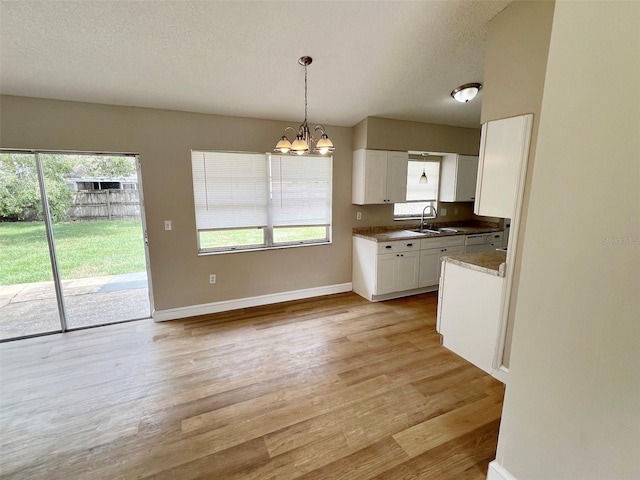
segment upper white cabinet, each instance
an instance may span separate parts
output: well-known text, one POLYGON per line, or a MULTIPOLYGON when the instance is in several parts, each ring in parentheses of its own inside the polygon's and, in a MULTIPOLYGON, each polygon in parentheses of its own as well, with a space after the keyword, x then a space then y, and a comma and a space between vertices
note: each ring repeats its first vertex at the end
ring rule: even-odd
POLYGON ((458 155, 444 155, 441 163, 440 184, 440 201, 449 202, 466 202, 475 200, 478 166, 478 156, 458 155))
POLYGON ((488 122, 482 125, 480 155, 477 179, 476 198, 474 213, 480 215, 507 218, 514 218, 514 213, 520 208, 521 194, 524 185, 533 118, 532 113, 520 116, 488 122))
POLYGON ((352 203, 361 205, 370 204, 398 203, 406 201, 406 190, 408 159, 408 152, 369 150, 361 149, 353 152, 352 203))

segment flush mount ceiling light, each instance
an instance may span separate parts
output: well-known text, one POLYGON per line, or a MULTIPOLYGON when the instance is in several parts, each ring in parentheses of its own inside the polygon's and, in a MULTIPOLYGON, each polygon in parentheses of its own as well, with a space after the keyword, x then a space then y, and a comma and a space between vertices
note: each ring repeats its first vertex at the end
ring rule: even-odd
POLYGON ((308 56, 303 56, 297 62, 304 67, 305 89, 305 114, 303 122, 296 131, 293 127, 287 126, 284 131, 284 134, 278 142, 274 150, 275 152, 302 155, 310 152, 310 144, 315 142, 314 153, 326 154, 334 151, 335 148, 325 131, 325 127, 321 125, 316 125, 312 133, 320 132, 321 136, 318 140, 312 135, 307 124, 307 66, 312 63, 312 58, 308 56), (296 136, 292 143, 286 135, 287 130, 292 130, 296 136))
POLYGON ((482 87, 481 83, 469 83, 460 86, 456 88, 451 92, 451 96, 456 100, 461 103, 465 103, 474 98, 482 87))

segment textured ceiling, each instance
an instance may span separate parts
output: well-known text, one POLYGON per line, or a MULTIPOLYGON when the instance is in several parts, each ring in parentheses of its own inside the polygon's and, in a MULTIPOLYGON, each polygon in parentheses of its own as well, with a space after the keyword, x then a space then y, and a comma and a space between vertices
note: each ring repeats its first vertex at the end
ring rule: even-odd
POLYGON ((351 126, 370 116, 474 127, 479 126, 482 92, 474 101, 462 105, 449 97, 450 90, 463 83, 482 81, 485 40, 488 22, 511 0, 419 1, 103 1, 9 1, 1 0, 0 92, 6 94, 272 119, 300 122, 304 115, 304 70, 296 61, 305 54, 314 58, 308 69, 309 122, 351 126))

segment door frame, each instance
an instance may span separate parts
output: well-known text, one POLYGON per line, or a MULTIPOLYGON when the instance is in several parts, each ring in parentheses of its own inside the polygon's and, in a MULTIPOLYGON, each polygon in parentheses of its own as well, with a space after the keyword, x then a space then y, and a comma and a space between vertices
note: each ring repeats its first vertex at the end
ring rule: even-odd
POLYGON ((0 148, 0 153, 33 154, 35 162, 40 194, 43 207, 43 213, 53 277, 61 329, 10 338, 0 340, 0 343, 54 334, 87 329, 109 325, 124 323, 146 319, 151 319, 154 311, 154 301, 149 257, 148 238, 142 181, 140 154, 130 152, 97 152, 66 150, 0 148), (44 154, 82 155, 91 156, 114 156, 131 157, 135 159, 136 172, 138 181, 140 216, 142 230, 149 301, 149 317, 135 318, 87 326, 68 328, 64 298, 64 294, 60 277, 55 246, 55 240, 50 213, 43 167, 41 157, 44 154))

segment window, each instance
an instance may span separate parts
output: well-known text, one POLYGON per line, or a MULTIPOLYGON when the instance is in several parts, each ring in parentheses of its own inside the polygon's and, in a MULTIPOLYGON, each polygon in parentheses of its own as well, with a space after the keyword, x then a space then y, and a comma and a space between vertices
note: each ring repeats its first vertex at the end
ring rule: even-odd
MULTIPOLYGON (((440 160, 416 160, 410 159, 408 163, 407 178, 407 203, 394 203, 394 218, 398 220, 405 219, 420 218, 425 207, 431 205, 436 212, 439 182, 440 160), (429 182, 425 184, 418 183, 423 172, 423 168, 429 182)), ((431 213, 424 218, 433 218, 430 208, 427 213, 431 213)))
POLYGON ((332 157, 320 156, 285 156, 266 154, 192 151, 192 168, 197 232, 200 252, 232 251, 330 242, 332 185, 332 157))

